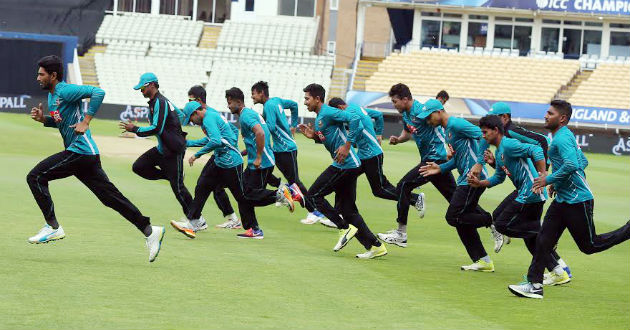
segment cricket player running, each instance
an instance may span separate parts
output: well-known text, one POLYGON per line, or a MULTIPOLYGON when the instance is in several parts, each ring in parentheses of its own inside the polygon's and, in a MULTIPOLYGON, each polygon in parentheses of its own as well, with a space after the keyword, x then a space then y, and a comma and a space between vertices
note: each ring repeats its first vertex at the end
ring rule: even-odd
POLYGON ((41 104, 30 111, 33 120, 43 123, 45 127, 58 128, 64 143, 65 150, 43 160, 30 171, 27 177, 27 181, 35 199, 43 214, 47 224, 34 236, 28 239, 29 243, 40 244, 62 239, 66 236, 55 215, 53 202, 48 187, 50 181, 74 176, 90 189, 104 205, 115 210, 140 230, 146 238, 146 245, 149 252, 149 261, 153 262, 159 254, 164 233, 164 227, 152 226, 149 218, 143 215, 109 180, 101 165, 99 151, 91 135, 89 124, 101 105, 106 92, 97 87, 68 84, 63 81, 63 63, 59 57, 53 55, 40 58, 37 80, 42 88, 49 91, 48 98, 48 108, 50 116, 43 114, 43 109, 41 104), (86 114, 82 110, 82 99, 90 98, 89 107, 86 114))
POLYGON ((590 254, 601 252, 630 239, 630 221, 616 230, 602 234, 596 234, 593 217, 594 198, 586 180, 579 154, 580 150, 576 142, 575 136, 567 126, 572 114, 571 104, 562 100, 553 100, 545 116, 545 126, 554 136, 548 152, 552 167, 552 173, 548 175, 542 175, 534 180, 532 189, 539 193, 548 185, 551 196, 555 196, 545 215, 543 223, 536 242, 536 249, 527 276, 527 280, 515 285, 509 285, 508 289, 515 295, 522 297, 543 299, 543 274, 547 258, 558 242, 564 230, 568 229, 578 247, 583 253, 590 254))

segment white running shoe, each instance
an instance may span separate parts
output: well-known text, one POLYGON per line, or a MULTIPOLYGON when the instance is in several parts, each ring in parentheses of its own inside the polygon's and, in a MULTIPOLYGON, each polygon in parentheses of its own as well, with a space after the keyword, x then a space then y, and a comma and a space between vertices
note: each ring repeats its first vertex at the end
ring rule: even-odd
POLYGON ((525 281, 515 285, 509 285, 508 288, 510 292, 517 296, 521 297, 539 299, 543 299, 543 286, 539 283, 532 283, 525 281))
POLYGON ((159 253, 161 248, 161 244, 165 233, 164 227, 158 226, 152 226, 152 232, 150 236, 146 237, 146 245, 149 252, 149 262, 153 262, 157 257, 159 253))
POLYGON ((314 213, 313 212, 309 212, 306 217, 305 219, 301 219, 300 222, 303 224, 310 225, 315 224, 320 221, 321 218, 314 213))
POLYGON ((65 233, 62 227, 60 226, 56 229, 54 229, 50 226, 47 223, 43 228, 42 227, 36 235, 29 238, 28 242, 32 244, 40 244, 62 239, 65 237, 65 233))
POLYGON ((421 193, 418 194, 418 198, 417 201, 414 206, 418 212, 420 218, 424 218, 426 208, 425 207, 425 194, 421 192, 421 193))
POLYGON ((232 214, 225 217, 226 221, 224 223, 216 225, 217 228, 234 229, 241 229, 242 227, 241 221, 239 220, 235 213, 232 214))
POLYGON ((204 219, 202 215, 198 220, 191 220, 190 222, 192 226, 194 231, 197 232, 205 230, 207 230, 208 226, 205 219, 204 219))
POLYGON ((491 225, 490 228, 491 232, 491 236, 494 241, 494 252, 498 254, 506 242, 505 236, 497 231, 494 225, 491 225))
POLYGON ((378 238, 382 240, 384 242, 389 244, 393 244, 403 248, 407 247, 407 233, 401 232, 396 229, 394 229, 384 233, 379 233, 377 234, 378 238))
POLYGON ((319 220, 320 224, 321 224, 325 226, 330 228, 334 228, 336 229, 338 228, 336 224, 327 218, 322 218, 319 220))

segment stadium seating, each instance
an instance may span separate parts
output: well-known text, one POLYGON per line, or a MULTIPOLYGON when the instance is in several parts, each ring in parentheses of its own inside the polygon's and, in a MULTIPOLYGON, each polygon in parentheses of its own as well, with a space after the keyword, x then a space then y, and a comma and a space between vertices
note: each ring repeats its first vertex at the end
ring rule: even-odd
POLYGON ((250 49, 266 49, 280 51, 286 51, 305 54, 311 54, 315 43, 318 23, 316 19, 309 18, 276 16, 271 18, 260 18, 254 21, 243 22, 227 21, 224 25, 217 44, 219 49, 241 48, 250 49))
MULTIPOLYGON (((199 48, 195 43, 175 42, 168 32, 160 38, 147 37, 140 40, 134 35, 122 33, 123 29, 144 29, 157 21, 167 25, 175 22, 173 29, 193 22, 161 15, 156 18, 146 14, 126 14, 122 16, 106 16, 98 35, 99 41, 109 44, 104 54, 95 55, 95 64, 100 84, 107 92, 106 102, 113 103, 142 105, 145 101, 140 93, 131 89, 142 72, 153 71, 159 77, 161 91, 179 107, 187 101, 187 91, 193 84, 205 85, 208 92, 208 104, 220 110, 227 111, 224 90, 236 86, 244 90, 247 106, 253 106, 249 97, 249 89, 256 81, 263 80, 269 82, 271 95, 296 100, 300 105, 300 116, 311 116, 302 104, 303 93, 302 88, 310 83, 317 82, 329 89, 334 57, 311 55, 311 51, 314 46, 318 20, 292 17, 275 17, 252 22, 237 22, 227 21, 220 34, 217 49, 199 48), (121 34, 114 38, 115 32, 121 34)), ((194 30, 195 37, 181 40, 199 40, 199 36, 194 30)), ((173 35, 181 35, 178 29, 173 35)))
POLYGON ((109 44, 116 41, 135 41, 149 43, 165 43, 181 45, 197 45, 200 39, 203 28, 203 21, 192 21, 187 19, 183 16, 163 15, 156 15, 133 13, 125 13, 121 15, 106 15, 96 35, 96 42, 102 44, 109 44))
POLYGON ((568 101, 575 105, 590 106, 611 108, 630 109, 630 92, 628 88, 630 85, 630 64, 612 64, 600 63, 587 80, 581 83, 568 101))
POLYGON ((420 50, 405 54, 391 54, 379 65, 379 69, 366 82, 366 90, 387 92, 393 84, 401 82, 408 84, 414 94, 435 95, 440 89, 446 89, 452 97, 539 103, 549 102, 561 86, 566 85, 581 67, 578 60, 569 60, 542 58, 513 56, 511 52, 503 54, 494 50, 487 56, 473 54, 443 51, 420 50))

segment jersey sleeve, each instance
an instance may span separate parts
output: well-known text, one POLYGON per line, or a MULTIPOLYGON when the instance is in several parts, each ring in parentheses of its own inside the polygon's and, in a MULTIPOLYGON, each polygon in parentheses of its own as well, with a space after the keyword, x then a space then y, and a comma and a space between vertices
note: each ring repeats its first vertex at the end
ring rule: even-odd
POLYGON ((54 119, 50 116, 44 116, 44 120, 43 125, 46 127, 56 128, 58 127, 57 124, 54 119))
POLYGON ((531 158, 535 162, 545 159, 543 151, 541 147, 537 145, 533 144, 523 143, 517 140, 511 140, 503 146, 504 148, 504 152, 518 158, 531 158))
POLYGON ((155 103, 154 107, 154 111, 152 119, 150 126, 140 127, 136 128, 135 132, 138 136, 142 137, 161 134, 163 130, 165 125, 166 117, 168 114, 168 108, 166 102, 162 102, 158 99, 155 103))
MULTIPOLYGON (((453 128, 457 134, 469 139, 476 140, 480 143, 483 142, 479 140, 485 140, 481 137, 483 136, 481 129, 477 126, 476 126, 464 119, 460 120, 458 125, 453 128)), ((478 164, 485 165, 485 162, 483 154, 485 150, 482 151, 481 144, 477 144, 476 153, 477 160, 476 163, 478 164)))
POLYGON ((186 147, 200 147, 206 145, 208 142, 208 137, 203 137, 203 138, 192 140, 187 140, 186 143, 186 147))
POLYGON ((579 169, 581 169, 578 157, 578 150, 575 145, 575 139, 574 141, 570 135, 565 135, 556 137, 554 142, 557 143, 558 152, 563 160, 562 166, 554 168, 552 173, 547 176, 547 183, 552 184, 557 183, 566 179, 574 172, 579 169))
POLYGON ((374 129, 376 134, 381 136, 383 132, 384 122, 383 114, 379 111, 372 109, 365 108, 365 110, 371 119, 372 118, 374 121, 374 129))
POLYGON ((488 187, 489 188, 493 187, 500 184, 504 182, 506 176, 505 171, 498 166, 497 167, 493 175, 486 180, 488 180, 490 184, 488 187))
POLYGON ((549 145, 549 141, 544 135, 533 132, 517 126, 508 131, 511 138, 514 138, 524 143, 538 145, 542 148, 545 160, 547 157, 547 152, 549 145))
POLYGON ((67 101, 72 102, 80 101, 81 99, 90 98, 90 100, 87 112, 88 115, 94 116, 100 107, 102 103, 105 96, 105 91, 102 89, 97 87, 85 85, 80 85, 66 84, 64 88, 60 90, 59 95, 62 99, 67 101))
POLYGON ((341 123, 348 123, 349 129, 348 140, 354 145, 358 136, 360 136, 360 133, 364 128, 359 115, 356 114, 349 111, 344 111, 335 109, 330 112, 332 113, 331 117, 334 122, 341 123))
POLYGON ((280 115, 279 110, 272 102, 268 102, 264 105, 263 110, 263 116, 270 132, 275 133, 275 132, 277 128, 276 122, 277 122, 278 115, 280 115))
POLYGON ((290 127, 297 127, 298 123, 298 105, 295 101, 283 99, 281 99, 281 102, 283 109, 289 109, 291 114, 291 118, 290 127))
POLYGON ((198 158, 224 145, 223 144, 221 137, 220 129, 216 120, 216 117, 212 116, 213 117, 204 118, 203 124, 205 130, 208 134, 206 143, 194 156, 198 158))
POLYGON ((456 164, 454 156, 453 158, 452 158, 448 161, 439 165, 441 172, 442 173, 446 173, 451 171, 456 168, 456 164))

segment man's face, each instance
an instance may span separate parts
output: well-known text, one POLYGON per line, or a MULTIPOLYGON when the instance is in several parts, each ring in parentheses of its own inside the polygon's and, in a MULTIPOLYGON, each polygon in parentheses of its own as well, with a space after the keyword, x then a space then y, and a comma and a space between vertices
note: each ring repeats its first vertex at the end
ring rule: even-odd
POLYGON ((344 105, 340 105, 339 104, 338 109, 343 110, 345 110, 346 109, 348 105, 346 104, 342 104, 344 105))
POLYGON ((486 127, 481 127, 481 132, 482 130, 483 137, 486 141, 487 143, 492 145, 497 146, 497 139, 499 134, 499 130, 497 129, 493 129, 486 127))
POLYGON ((37 81, 40 85, 40 87, 44 90, 50 90, 52 86, 52 80, 56 78, 56 74, 54 71, 52 76, 46 72, 46 71, 43 67, 39 67, 37 77, 37 81))
POLYGON ((439 126, 441 122, 440 117, 440 112, 438 111, 433 111, 426 119, 426 121, 430 126, 435 127, 439 126))
POLYGON ((510 120, 510 115, 506 114, 501 114, 503 115, 499 115, 499 116, 505 128, 505 124, 506 126, 510 120))
POLYGON ((188 98, 190 102, 195 101, 199 102, 201 101, 200 99, 195 97, 194 95, 190 94, 189 93, 188 98))
POLYGON ((545 118, 545 122, 544 126, 546 129, 553 130, 557 129, 560 126, 561 122, 563 116, 552 106, 550 106, 544 118, 545 118))
POLYGON ((308 110, 312 112, 316 111, 320 102, 319 98, 313 97, 309 92, 305 92, 304 101, 304 105, 306 105, 308 110))
POLYGON ((140 90, 144 97, 146 98, 150 98, 153 93, 152 91, 156 88, 155 87, 153 83, 148 83, 141 87, 140 90))
POLYGON ((439 97, 438 96, 437 100, 440 101, 440 102, 443 106, 448 100, 447 98, 439 97))
POLYGON ((230 111, 232 114, 236 114, 239 112, 240 108, 240 104, 241 104, 240 100, 234 99, 230 97, 228 97, 227 100, 228 107, 230 111))
POLYGON ((394 96, 390 98, 394 106, 399 113, 402 113, 406 111, 410 108, 409 105, 409 99, 405 97, 401 98, 400 99, 398 96, 394 96))
POLYGON ((202 123, 202 118, 199 110, 197 110, 193 112, 190 117, 190 121, 192 121, 195 125, 199 125, 199 127, 202 123))
POLYGON ((261 92, 259 92, 254 89, 253 89, 251 93, 251 97, 255 105, 256 104, 261 104, 263 100, 264 96, 264 94, 261 90, 261 92))

